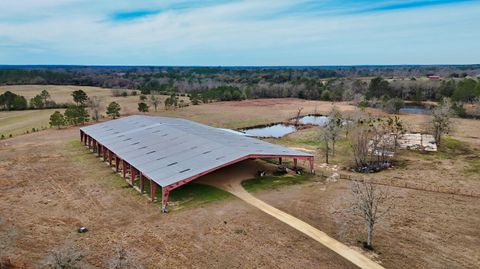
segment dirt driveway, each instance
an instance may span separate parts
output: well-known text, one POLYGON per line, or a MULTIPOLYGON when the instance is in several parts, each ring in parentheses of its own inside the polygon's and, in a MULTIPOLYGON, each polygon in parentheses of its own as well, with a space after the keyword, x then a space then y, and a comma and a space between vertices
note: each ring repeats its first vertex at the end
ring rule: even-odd
POLYGON ((247 160, 229 167, 229 175, 220 174, 216 173, 211 176, 206 176, 201 179, 202 183, 211 185, 229 192, 245 202, 273 217, 285 223, 322 244, 331 250, 360 268, 382 269, 383 267, 368 258, 362 254, 334 239, 323 232, 305 222, 262 201, 256 198, 246 191, 241 185, 242 180, 251 178, 255 175, 255 171, 268 169, 267 165, 253 160, 247 160))

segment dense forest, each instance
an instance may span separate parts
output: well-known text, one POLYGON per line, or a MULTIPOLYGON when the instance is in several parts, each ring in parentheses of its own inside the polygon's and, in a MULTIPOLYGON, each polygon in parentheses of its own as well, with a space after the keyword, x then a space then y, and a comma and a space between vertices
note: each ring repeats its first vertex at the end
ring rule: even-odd
MULTIPOLYGON (((455 102, 476 102, 480 95, 480 65, 441 65, 439 66, 362 66, 340 67, 115 67, 75 66, 0 66, 0 85, 21 84, 40 84, 96 86, 105 88, 134 89, 139 90, 143 94, 159 93, 168 94, 189 94, 193 104, 210 102, 262 98, 275 98, 294 97, 306 99, 340 101, 354 101, 368 105, 374 105, 380 102, 384 105, 388 103, 394 107, 399 107, 400 100, 418 101, 433 100, 440 100, 444 97, 452 98, 455 102)), ((25 102, 20 97, 0 95, 0 107, 7 109, 15 104, 16 109, 25 109, 25 102)))
POLYGON ((17 84, 43 84, 96 86, 110 88, 123 88, 158 87, 164 85, 173 84, 181 90, 187 91, 204 89, 229 84, 253 85, 258 84, 280 84, 287 83, 298 84, 304 81, 323 79, 371 77, 397 78, 424 77, 431 75, 456 78, 469 76, 474 77, 480 75, 480 65, 449 65, 427 66, 360 66, 328 67, 131 67, 123 66, 113 67, 91 66, 0 66, 0 85, 17 84))

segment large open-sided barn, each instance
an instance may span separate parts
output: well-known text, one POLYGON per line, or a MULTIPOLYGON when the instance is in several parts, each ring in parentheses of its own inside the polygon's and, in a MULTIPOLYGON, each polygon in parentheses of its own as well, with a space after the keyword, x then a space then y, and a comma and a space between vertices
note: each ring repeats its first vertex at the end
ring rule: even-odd
POLYGON ((313 155, 283 147, 209 126, 178 118, 144 116, 136 115, 80 128, 81 141, 99 155, 108 161, 110 165, 114 165, 117 172, 121 171, 124 178, 129 177, 132 185, 140 179, 140 189, 143 194, 146 180, 150 181, 152 201, 155 201, 156 186, 162 187, 162 209, 166 210, 169 192, 174 189, 213 171, 247 159, 264 158, 293 158, 295 167, 298 159, 308 160, 312 173, 314 159, 313 155))

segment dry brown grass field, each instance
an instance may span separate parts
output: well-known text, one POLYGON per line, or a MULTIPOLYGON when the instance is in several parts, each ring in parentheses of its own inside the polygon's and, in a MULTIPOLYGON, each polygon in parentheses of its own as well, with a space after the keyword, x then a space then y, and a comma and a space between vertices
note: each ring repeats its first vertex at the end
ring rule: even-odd
MULTIPOLYGON (((59 130, 49 129, 0 141, 0 257, 8 257, 15 265, 31 268, 42 267, 52 250, 65 245, 74 245, 86 254, 85 261, 93 267, 106 268, 114 250, 120 243, 131 250, 146 268, 354 268, 352 265, 313 240, 233 197, 174 210, 168 214, 160 214, 159 204, 153 204, 132 189, 106 166, 80 145, 78 127, 70 127, 59 130), (79 226, 86 226, 91 230, 84 234, 76 233, 79 226)), ((314 226, 340 241, 361 251, 359 241, 364 240, 364 227, 362 222, 350 214, 350 179, 366 179, 389 187, 391 194, 395 199, 395 207, 385 219, 379 222, 375 232, 375 253, 366 253, 387 268, 478 268, 480 264, 480 156, 480 120, 455 119, 456 128, 447 142, 445 150, 429 154, 401 151, 394 168, 375 174, 362 175, 342 170, 342 179, 332 183, 324 179, 331 171, 318 169, 315 177, 298 184, 254 192, 256 197, 314 226)), ((152 115, 180 117, 219 127, 238 128, 274 122, 286 121, 294 116, 298 108, 303 107, 302 114, 327 113, 334 104, 327 102, 292 99, 261 99, 236 102, 219 102, 167 111, 162 108, 152 115)), ((316 128, 311 127, 269 142, 292 147, 315 151, 317 167, 323 163, 323 152, 316 128)), ((112 97, 108 89, 81 87, 48 86, 54 100, 66 100, 73 89, 85 89, 89 95, 102 95, 106 101, 117 100, 122 106, 122 112, 136 113, 138 97, 112 97)), ((0 130, 28 128, 38 121, 48 119, 50 111, 0 112, 0 130), (14 113, 22 114, 19 119, 12 120, 14 113)), ((400 115, 411 131, 426 130, 428 115, 400 115)), ((351 161, 348 145, 339 143, 338 152, 331 162, 345 165, 351 161)), ((20 93, 35 95, 45 86, 0 86, 0 92, 7 89, 20 93)), ((337 107, 345 114, 361 113, 356 108, 346 103, 336 103, 337 107)), ((386 115, 379 110, 369 110, 365 113, 386 115)))

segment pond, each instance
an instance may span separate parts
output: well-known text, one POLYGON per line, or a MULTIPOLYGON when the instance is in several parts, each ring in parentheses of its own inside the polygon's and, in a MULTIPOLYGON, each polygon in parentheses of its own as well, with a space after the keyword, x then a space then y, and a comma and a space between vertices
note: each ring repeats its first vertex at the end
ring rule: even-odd
POLYGON ((322 126, 327 124, 329 120, 328 116, 318 115, 308 115, 300 117, 299 122, 301 124, 306 124, 317 125, 322 126))
POLYGON ((283 137, 283 136, 296 131, 296 129, 294 125, 280 123, 271 125, 266 126, 256 127, 240 130, 248 136, 257 137, 269 137, 278 138, 283 137))
POLYGON ((399 110, 399 112, 403 113, 418 114, 429 114, 431 113, 431 109, 429 107, 419 104, 405 104, 404 107, 399 110))

